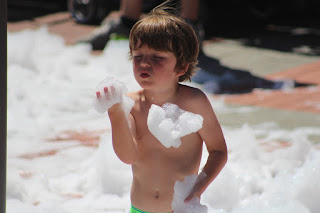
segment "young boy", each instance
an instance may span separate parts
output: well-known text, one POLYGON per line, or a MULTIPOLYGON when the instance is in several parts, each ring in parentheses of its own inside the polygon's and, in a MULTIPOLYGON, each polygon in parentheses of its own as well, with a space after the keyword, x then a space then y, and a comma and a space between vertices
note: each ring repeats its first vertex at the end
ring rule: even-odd
MULTIPOLYGON (((185 199, 186 203, 196 197, 200 197, 207 187, 217 176, 224 166, 227 160, 227 150, 222 130, 209 101, 205 94, 198 89, 178 83, 190 79, 195 69, 199 47, 196 35, 192 28, 182 19, 172 15, 160 9, 156 9, 146 17, 135 24, 130 33, 129 41, 135 79, 143 89, 127 94, 135 102, 130 114, 128 123, 128 115, 118 102, 108 109, 108 113, 112 127, 113 148, 119 159, 125 163, 132 165, 133 179, 131 191, 132 212, 173 212, 171 205, 173 197, 175 181, 183 181, 186 176, 198 174, 202 155, 203 141, 206 145, 209 155, 206 164, 202 171, 204 175, 194 186, 189 195, 185 199), (161 144, 153 134, 149 131, 147 121, 149 110, 152 104, 160 106, 166 103, 173 103, 183 110, 203 116, 203 126, 199 131, 189 134, 181 138, 181 146, 177 148, 167 148, 161 144)), ((115 87, 104 87, 104 96, 97 91, 97 100, 108 99, 113 96, 115 87)))

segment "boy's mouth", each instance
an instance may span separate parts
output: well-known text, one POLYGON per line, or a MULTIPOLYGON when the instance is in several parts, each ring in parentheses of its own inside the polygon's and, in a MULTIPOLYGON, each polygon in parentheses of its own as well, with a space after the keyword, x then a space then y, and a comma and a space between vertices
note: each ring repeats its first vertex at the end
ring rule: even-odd
POLYGON ((142 71, 140 74, 140 77, 143 78, 148 78, 150 75, 146 72, 142 71))

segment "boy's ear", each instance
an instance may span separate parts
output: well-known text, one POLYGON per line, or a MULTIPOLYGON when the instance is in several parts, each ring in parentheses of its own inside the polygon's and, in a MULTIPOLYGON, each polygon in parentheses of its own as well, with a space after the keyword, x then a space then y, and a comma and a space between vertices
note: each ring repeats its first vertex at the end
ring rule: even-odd
POLYGON ((189 67, 189 63, 186 63, 178 73, 178 75, 179 77, 185 74, 187 71, 189 67))

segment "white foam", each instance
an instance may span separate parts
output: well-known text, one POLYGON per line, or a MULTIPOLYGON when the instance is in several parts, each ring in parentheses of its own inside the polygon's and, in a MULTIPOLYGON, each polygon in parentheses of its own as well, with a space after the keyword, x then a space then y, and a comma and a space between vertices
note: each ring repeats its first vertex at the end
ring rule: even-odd
POLYGON ((112 76, 108 76, 98 84, 96 88, 96 92, 99 92, 99 96, 95 95, 93 99, 93 105, 97 112, 102 113, 106 112, 106 111, 114 105, 118 103, 121 103, 123 99, 122 97, 124 96, 127 91, 125 84, 119 81, 114 77, 112 76), (107 91, 104 91, 104 88, 107 88, 107 91))
POLYGON ((201 174, 205 176, 207 176, 203 173, 202 172, 199 176, 197 175, 192 175, 188 176, 182 181, 176 181, 174 188, 174 192, 172 204, 172 208, 175 213, 207 213, 208 209, 205 205, 201 205, 200 203, 200 199, 197 197, 195 197, 187 203, 184 201, 190 193, 195 184, 201 179, 204 178, 201 174))
POLYGON ((149 110, 148 118, 147 121, 148 127, 151 133, 167 148, 173 147, 178 148, 181 144, 180 138, 189 134, 196 132, 202 128, 203 119, 201 115, 196 114, 180 109, 177 105, 170 103, 166 103, 161 107, 153 104, 149 110))
MULTIPOLYGON (((136 91, 139 87, 133 76, 131 63, 128 59, 128 41, 111 41, 101 56, 91 56, 89 48, 82 46, 64 46, 62 39, 42 29, 25 31, 14 33, 8 33, 8 103, 7 212, 14 213, 74 213, 127 213, 130 206, 131 169, 119 161, 113 152, 110 126, 105 115, 96 114, 92 106, 92 88, 107 75, 113 75, 126 84, 129 91, 136 91), (49 141, 50 136, 61 136, 63 131, 82 131, 83 129, 92 132, 104 130, 98 147, 84 145, 75 138, 63 141, 49 141), (43 153, 51 150, 58 152, 54 155, 24 159, 21 155, 43 153)), ((281 124, 274 122, 270 125, 264 121, 258 121, 257 125, 243 125, 246 119, 238 120, 236 114, 242 114, 246 117, 259 116, 260 108, 230 107, 221 100, 211 99, 218 118, 229 122, 222 122, 222 127, 229 150, 229 157, 226 166, 202 195, 201 202, 207 206, 210 213, 318 213, 320 208, 319 204, 320 190, 319 182, 320 176, 320 115, 312 114, 319 125, 310 125, 305 122, 305 126, 297 125, 287 128, 281 124)), ((205 163, 207 154, 204 146, 202 167, 205 163)), ((293 122, 286 115, 280 119, 285 122, 293 122)), ((270 122, 275 114, 271 114, 270 122)))

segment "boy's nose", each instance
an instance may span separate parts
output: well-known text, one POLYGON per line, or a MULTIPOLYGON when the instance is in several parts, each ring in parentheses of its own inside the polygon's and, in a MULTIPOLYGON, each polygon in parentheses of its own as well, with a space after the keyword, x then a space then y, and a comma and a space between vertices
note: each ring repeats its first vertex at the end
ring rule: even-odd
POLYGON ((145 56, 144 56, 141 61, 141 62, 140 66, 143 67, 150 67, 150 61, 149 57, 145 56))

